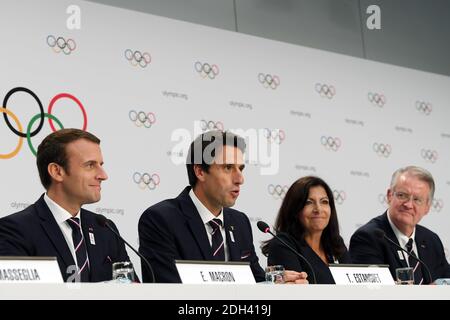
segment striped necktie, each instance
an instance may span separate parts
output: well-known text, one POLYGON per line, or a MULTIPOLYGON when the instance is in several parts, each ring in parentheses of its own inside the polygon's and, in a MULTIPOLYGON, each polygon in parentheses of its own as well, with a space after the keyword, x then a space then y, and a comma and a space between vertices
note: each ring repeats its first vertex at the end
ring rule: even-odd
POLYGON ((208 223, 211 227, 213 231, 212 232, 212 252, 213 258, 214 260, 225 261, 224 244, 224 242, 221 231, 222 223, 223 222, 219 219, 213 219, 208 222, 208 223))
POLYGON ((422 270, 420 262, 416 259, 414 257, 418 258, 417 257, 413 249, 413 241, 414 241, 411 237, 406 244, 406 249, 408 252, 408 260, 409 266, 413 268, 414 272, 414 283, 417 284, 421 284, 423 283, 423 279, 422 270))
POLYGON ((77 270, 79 278, 81 282, 89 282, 89 270, 90 266, 89 263, 89 259, 87 255, 87 251, 86 246, 83 235, 79 218, 70 218, 66 220, 72 229, 72 236, 77 262, 78 268, 77 270))

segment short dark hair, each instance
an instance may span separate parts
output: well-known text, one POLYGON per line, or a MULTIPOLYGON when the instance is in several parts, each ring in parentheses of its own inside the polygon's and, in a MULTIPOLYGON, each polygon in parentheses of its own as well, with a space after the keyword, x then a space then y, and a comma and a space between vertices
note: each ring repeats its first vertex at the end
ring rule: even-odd
POLYGON ((55 163, 63 167, 65 171, 68 171, 68 160, 66 152, 66 145, 74 141, 81 139, 85 139, 100 145, 100 140, 94 135, 84 130, 69 128, 71 129, 62 129, 54 132, 45 137, 38 147, 37 152, 36 161, 41 182, 45 189, 48 190, 52 182, 51 177, 48 172, 48 165, 51 163, 55 163))
MULTIPOLYGON (((275 223, 275 228, 277 233, 283 232, 288 234, 303 244, 306 231, 299 218, 299 214, 305 206, 308 199, 309 193, 311 188, 319 186, 324 188, 328 198, 331 211, 329 222, 322 234, 321 242, 326 253, 334 256, 339 259, 345 252, 346 248, 342 238, 339 233, 339 227, 336 208, 332 190, 324 180, 315 176, 306 176, 299 179, 292 184, 288 190, 284 198, 278 213, 275 223)), ((262 244, 262 251, 266 256, 268 253, 270 240, 262 244)))
POLYGON ((236 147, 244 153, 246 146, 245 140, 241 137, 228 131, 213 130, 204 133, 198 136, 190 145, 186 161, 186 165, 189 183, 193 188, 196 184, 198 179, 195 174, 194 165, 200 165, 205 172, 209 172, 209 168, 213 161, 217 151, 221 150, 222 147, 226 145, 236 147))

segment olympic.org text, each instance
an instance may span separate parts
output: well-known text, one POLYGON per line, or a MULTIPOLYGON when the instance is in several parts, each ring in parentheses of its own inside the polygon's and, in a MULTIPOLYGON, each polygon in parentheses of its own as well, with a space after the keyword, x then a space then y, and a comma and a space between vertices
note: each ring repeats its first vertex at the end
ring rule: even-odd
POLYGON ((32 204, 28 203, 16 202, 15 201, 10 204, 10 205, 13 209, 22 210, 26 208, 32 204))
MULTIPOLYGON (((246 148, 243 160, 251 165, 257 165, 260 169, 260 175, 274 175, 278 173, 280 160, 280 144, 272 142, 268 139, 264 129, 258 129, 252 128, 247 130, 241 129, 231 129, 227 130, 245 139, 246 143, 246 148)), ((178 143, 171 149, 171 161, 176 165, 182 165, 186 164, 186 159, 176 156, 178 153, 187 154, 192 141, 204 132, 201 127, 201 121, 194 121, 194 132, 193 136, 189 130, 182 128, 175 129, 172 133, 171 141, 178 143)), ((202 154, 197 155, 194 151, 194 162, 197 163, 196 159, 202 159, 207 163, 214 163, 215 148, 223 146, 217 145, 210 148, 206 148, 202 154)))
POLYGON ((98 207, 95 210, 96 213, 101 214, 119 215, 123 216, 124 214, 124 209, 105 208, 104 208, 98 207))
POLYGON ((163 91, 161 92, 163 96, 168 97, 177 98, 181 99, 188 100, 188 95, 183 93, 173 92, 167 91, 163 91))

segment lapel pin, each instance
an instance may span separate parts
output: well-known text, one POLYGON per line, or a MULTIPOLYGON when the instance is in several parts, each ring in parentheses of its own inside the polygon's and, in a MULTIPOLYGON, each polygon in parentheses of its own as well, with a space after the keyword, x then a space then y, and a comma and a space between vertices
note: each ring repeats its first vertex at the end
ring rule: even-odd
POLYGON ((231 229, 229 232, 231 241, 234 243, 235 242, 234 235, 231 229))
POLYGON ((89 232, 89 236, 90 242, 91 245, 95 245, 96 244, 95 242, 95 238, 93 233, 91 232, 89 232))

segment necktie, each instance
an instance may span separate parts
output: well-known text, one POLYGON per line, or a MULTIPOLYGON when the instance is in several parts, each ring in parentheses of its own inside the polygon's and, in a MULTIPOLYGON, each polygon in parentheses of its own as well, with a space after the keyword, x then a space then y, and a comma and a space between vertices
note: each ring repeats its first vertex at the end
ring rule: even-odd
POLYGON ((422 284, 423 282, 423 278, 421 266, 420 262, 416 259, 413 257, 417 257, 413 249, 413 240, 411 237, 406 244, 406 249, 409 253, 408 258, 409 266, 413 268, 414 272, 414 283, 417 284, 422 284))
POLYGON ((89 282, 89 259, 88 259, 86 246, 83 235, 79 218, 70 218, 67 220, 69 225, 72 229, 72 237, 75 250, 78 268, 77 272, 80 278, 79 278, 81 282, 89 282))
POLYGON ((213 259, 216 260, 224 261, 225 259, 224 246, 224 241, 221 232, 222 221, 219 219, 213 219, 208 222, 208 223, 211 227, 213 231, 212 232, 212 247, 213 259))

